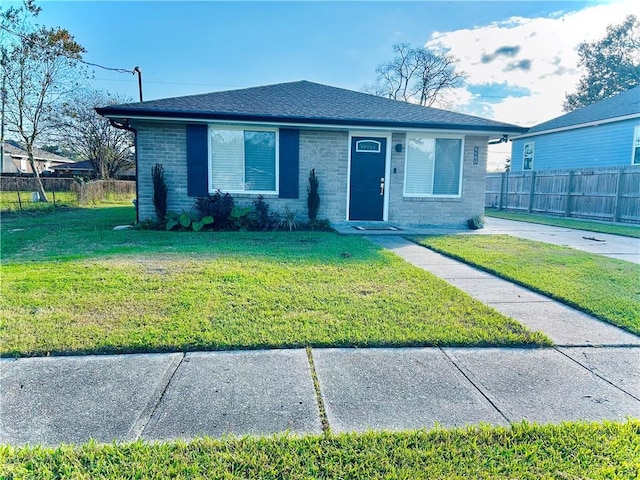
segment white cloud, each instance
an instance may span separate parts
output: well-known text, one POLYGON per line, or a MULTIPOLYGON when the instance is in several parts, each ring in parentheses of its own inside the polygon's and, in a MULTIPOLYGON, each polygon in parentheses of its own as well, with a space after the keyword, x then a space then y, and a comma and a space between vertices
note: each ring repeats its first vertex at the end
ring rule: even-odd
MULTIPOLYGON (((628 14, 639 13, 637 0, 621 0, 610 3, 589 6, 577 11, 567 12, 556 12, 548 17, 540 18, 512 17, 506 21, 478 27, 447 32, 434 32, 426 44, 428 48, 447 50, 461 60, 460 67, 469 74, 467 81, 468 86, 475 86, 474 91, 493 84, 504 84, 508 87, 517 87, 527 89, 532 93, 526 96, 508 96, 504 98, 483 98, 477 94, 456 92, 452 106, 457 110, 487 117, 524 126, 531 126, 563 114, 562 105, 566 92, 573 92, 579 79, 577 47, 581 42, 603 38, 607 25, 620 23, 628 14)), ((500 157, 490 155, 490 169, 502 166, 506 155, 502 153, 500 157)), ((504 145, 499 149, 504 152, 504 145)))

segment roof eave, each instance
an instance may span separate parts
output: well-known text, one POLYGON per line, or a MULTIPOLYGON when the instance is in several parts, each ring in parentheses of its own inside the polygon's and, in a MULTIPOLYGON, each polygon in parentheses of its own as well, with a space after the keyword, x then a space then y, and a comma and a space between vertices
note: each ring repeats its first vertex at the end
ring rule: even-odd
POLYGON ((627 115, 592 121, 578 124, 569 125, 562 127, 553 128, 524 133, 524 134, 513 138, 512 140, 527 138, 548 134, 572 130, 582 128, 592 127, 610 123, 640 118, 640 113, 636 113, 627 115))
POLYGON ((135 111, 123 109, 115 109, 106 107, 95 110, 100 114, 108 118, 121 119, 176 119, 209 121, 239 121, 290 124, 321 125, 369 127, 451 130, 457 130, 491 132, 498 134, 519 134, 524 133, 529 129, 512 125, 478 125, 426 122, 404 122, 400 121, 392 122, 382 120, 356 119, 315 118, 305 117, 257 115, 219 113, 174 111, 176 112, 152 111, 135 111))

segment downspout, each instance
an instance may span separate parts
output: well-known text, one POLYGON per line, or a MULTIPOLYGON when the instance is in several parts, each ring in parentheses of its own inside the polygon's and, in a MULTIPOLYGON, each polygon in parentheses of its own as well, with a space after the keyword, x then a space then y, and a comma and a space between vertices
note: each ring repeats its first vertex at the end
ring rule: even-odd
POLYGON ((509 139, 508 140, 508 135, 504 134, 501 139, 490 141, 489 140, 488 145, 495 145, 503 143, 507 143, 509 139))
POLYGON ((136 165, 136 198, 135 202, 136 218, 136 223, 140 222, 139 217, 139 200, 138 202, 139 194, 139 177, 138 158, 137 135, 137 130, 130 126, 128 118, 121 122, 117 122, 116 120, 109 118, 109 124, 115 128, 129 131, 134 133, 135 167, 136 165))

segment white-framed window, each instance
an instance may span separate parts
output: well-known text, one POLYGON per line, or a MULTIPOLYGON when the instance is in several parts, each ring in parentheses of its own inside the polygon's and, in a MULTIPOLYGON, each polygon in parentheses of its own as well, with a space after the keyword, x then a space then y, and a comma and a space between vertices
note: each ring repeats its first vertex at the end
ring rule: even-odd
POLYGON ((217 126, 209 126, 209 170, 210 178, 209 187, 210 193, 219 190, 226 192, 235 193, 278 194, 278 131, 274 129, 266 129, 250 127, 240 128, 217 126))
POLYGON ((463 137, 449 137, 408 133, 406 150, 405 163, 404 196, 409 197, 425 197, 432 196, 459 197, 461 193, 462 167, 464 146, 463 137))
POLYGON ((632 157, 632 164, 640 164, 640 126, 636 126, 634 129, 634 137, 632 157))
POLYGON ((535 150, 535 142, 532 141, 524 143, 523 148, 523 170, 532 170, 533 166, 535 150))

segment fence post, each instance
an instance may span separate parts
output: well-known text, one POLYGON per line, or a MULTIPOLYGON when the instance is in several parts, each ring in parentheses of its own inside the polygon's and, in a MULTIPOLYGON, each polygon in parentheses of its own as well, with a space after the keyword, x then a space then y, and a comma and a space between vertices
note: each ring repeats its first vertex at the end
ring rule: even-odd
POLYGON ((503 206, 503 197, 504 185, 505 175, 504 171, 501 175, 500 195, 499 196, 499 210, 502 210, 503 206))
POLYGON ((20 192, 21 184, 21 178, 19 177, 17 177, 16 182, 16 187, 19 209, 22 210, 22 205, 20 192))
POLYGON ((616 194, 612 212, 613 222, 619 222, 619 206, 622 195, 622 183, 623 171, 624 167, 620 166, 618 170, 616 185, 616 194))
POLYGON ((570 216, 571 208, 571 200, 572 186, 574 174, 574 170, 570 170, 568 176, 569 176, 567 189, 566 202, 565 213, 564 217, 568 217, 570 216))
POLYGON ((534 203, 535 189, 536 172, 535 171, 531 171, 531 185, 530 192, 528 209, 528 213, 532 213, 534 203))
POLYGON ((505 198, 504 207, 505 211, 508 211, 508 205, 509 185, 509 171, 506 172, 505 191, 505 198))

